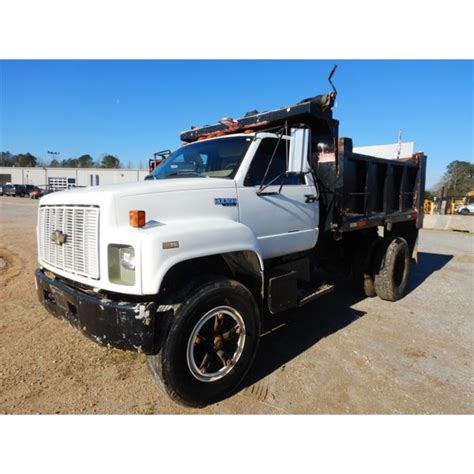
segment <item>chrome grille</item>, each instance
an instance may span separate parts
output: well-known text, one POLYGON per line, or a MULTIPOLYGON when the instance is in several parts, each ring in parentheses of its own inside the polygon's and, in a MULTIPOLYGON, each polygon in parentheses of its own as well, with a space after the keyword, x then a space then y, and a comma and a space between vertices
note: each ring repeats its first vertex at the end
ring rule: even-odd
POLYGON ((95 279, 99 278, 99 251, 98 247, 99 219, 99 208, 94 206, 80 206, 65 205, 61 206, 41 206, 39 212, 38 233, 38 240, 40 259, 46 263, 63 270, 95 279), (63 245, 53 242, 53 235, 57 230, 66 236, 63 245))

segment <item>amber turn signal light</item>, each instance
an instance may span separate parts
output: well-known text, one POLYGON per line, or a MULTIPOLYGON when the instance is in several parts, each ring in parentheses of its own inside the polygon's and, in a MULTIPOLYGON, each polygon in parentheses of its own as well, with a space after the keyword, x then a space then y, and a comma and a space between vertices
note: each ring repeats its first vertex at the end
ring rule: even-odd
POLYGON ((135 227, 141 227, 145 226, 146 219, 145 215, 145 211, 141 210, 132 210, 130 211, 129 212, 129 222, 130 226, 135 227))

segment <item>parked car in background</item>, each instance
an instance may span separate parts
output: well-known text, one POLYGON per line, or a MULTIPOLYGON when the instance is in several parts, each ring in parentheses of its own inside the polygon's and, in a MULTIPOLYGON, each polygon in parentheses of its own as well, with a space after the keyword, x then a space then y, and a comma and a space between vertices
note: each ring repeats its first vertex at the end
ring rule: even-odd
POLYGON ((3 193, 4 195, 8 196, 11 194, 9 194, 13 188, 14 186, 12 184, 8 183, 4 185, 3 186, 3 193))
POLYGON ((55 189, 47 186, 35 186, 33 190, 31 191, 29 195, 31 199, 38 199, 45 195, 49 194, 56 191, 55 189))
POLYGON ((30 198, 33 199, 39 199, 43 194, 43 190, 39 188, 37 188, 33 190, 29 193, 30 198))
POLYGON ((0 185, 0 196, 3 196, 4 192, 3 187, 4 189, 4 185, 0 185))
POLYGON ((461 205, 457 208, 456 212, 459 214, 464 215, 473 215, 474 213, 474 203, 470 203, 472 204, 462 205, 461 205))
POLYGON ((13 184, 9 184, 5 185, 3 190, 5 195, 10 196, 24 197, 29 195, 29 192, 25 185, 13 184))
POLYGON ((41 190, 38 186, 28 185, 27 188, 29 192, 29 197, 32 198, 37 194, 41 192, 41 190))
POLYGON ((28 194, 35 190, 36 189, 38 189, 38 186, 30 184, 28 184, 23 186, 27 189, 28 193, 28 194))

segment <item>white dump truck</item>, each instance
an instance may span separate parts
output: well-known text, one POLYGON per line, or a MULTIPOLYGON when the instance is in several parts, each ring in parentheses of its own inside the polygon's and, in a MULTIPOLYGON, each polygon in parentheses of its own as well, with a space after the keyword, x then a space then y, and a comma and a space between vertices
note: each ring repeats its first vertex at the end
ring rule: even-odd
POLYGON ((37 229, 39 264, 35 280, 40 301, 54 316, 68 321, 89 338, 105 346, 146 353, 149 369, 160 386, 178 403, 199 407, 219 401, 238 390, 255 358, 264 318, 305 305, 333 290, 333 286, 321 280, 319 270, 355 275, 366 294, 395 302, 404 294, 422 220, 426 158, 423 152, 395 161, 353 153, 351 139, 338 138, 338 121, 331 115, 336 91, 325 95, 308 98, 293 106, 262 113, 253 111, 237 121, 226 117, 214 125, 193 128, 181 134, 183 145, 163 161, 144 182, 79 189, 50 194, 40 200, 37 229))

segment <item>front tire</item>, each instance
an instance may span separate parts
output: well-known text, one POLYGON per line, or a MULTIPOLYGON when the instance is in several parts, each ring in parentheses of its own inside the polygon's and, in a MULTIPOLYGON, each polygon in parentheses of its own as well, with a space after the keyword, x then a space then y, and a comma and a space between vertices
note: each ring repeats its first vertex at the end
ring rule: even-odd
POLYGON ((248 289, 237 281, 225 278, 215 278, 180 296, 182 302, 177 306, 159 354, 147 356, 148 367, 156 381, 174 401, 183 405, 194 407, 203 407, 221 400, 231 395, 240 384, 251 366, 256 354, 260 332, 260 316, 254 297, 248 289))

